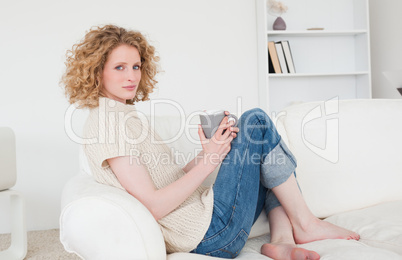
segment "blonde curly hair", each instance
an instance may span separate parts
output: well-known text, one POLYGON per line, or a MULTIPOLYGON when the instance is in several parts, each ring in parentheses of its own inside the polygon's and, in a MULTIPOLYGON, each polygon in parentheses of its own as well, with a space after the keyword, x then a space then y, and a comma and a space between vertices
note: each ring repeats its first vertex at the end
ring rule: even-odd
POLYGON ((77 103, 79 108, 93 108, 99 106, 99 97, 105 96, 102 92, 102 74, 106 60, 113 49, 124 44, 137 48, 141 58, 141 78, 136 95, 134 99, 125 101, 128 104, 134 104, 134 102, 149 100, 149 94, 152 93, 157 83, 154 77, 159 72, 158 57, 155 52, 155 48, 149 44, 145 37, 140 32, 129 30, 113 25, 106 25, 102 27, 93 27, 86 34, 83 40, 75 45, 66 53, 67 59, 65 63, 66 69, 61 81, 65 88, 65 94, 71 104, 77 103))

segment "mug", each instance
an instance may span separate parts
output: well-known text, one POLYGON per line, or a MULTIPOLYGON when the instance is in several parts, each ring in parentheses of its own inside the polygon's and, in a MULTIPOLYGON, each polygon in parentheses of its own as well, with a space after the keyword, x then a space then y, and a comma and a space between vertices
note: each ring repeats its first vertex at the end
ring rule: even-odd
MULTIPOLYGON (((215 133, 219 127, 220 124, 226 115, 224 110, 208 110, 204 112, 206 114, 199 114, 202 128, 206 137, 206 138, 210 139, 215 133)), ((233 121, 234 121, 234 125, 231 126, 233 127, 237 126, 238 120, 238 118, 234 115, 229 113, 228 118, 228 122, 233 121)))

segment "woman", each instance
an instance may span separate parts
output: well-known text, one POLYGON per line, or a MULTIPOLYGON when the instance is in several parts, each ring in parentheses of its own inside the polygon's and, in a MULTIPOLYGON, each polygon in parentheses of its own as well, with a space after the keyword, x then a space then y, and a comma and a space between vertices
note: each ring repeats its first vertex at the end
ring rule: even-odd
POLYGON ((296 160, 283 141, 266 113, 260 109, 248 110, 240 117, 238 127, 233 127, 226 116, 221 123, 219 129, 211 139, 206 138, 200 126, 198 131, 203 151, 182 169, 173 162, 166 144, 153 142, 161 139, 139 115, 134 106, 135 102, 148 100, 157 82, 154 77, 158 72, 158 56, 141 33, 110 25, 91 29, 82 41, 74 46, 68 54, 63 82, 70 103, 78 103, 81 107, 91 109, 83 133, 89 142, 83 146, 93 173, 98 182, 117 187, 126 191, 144 204, 159 224, 165 240, 167 252, 189 252, 233 259, 239 254, 247 239, 252 226, 264 207, 268 215, 271 234, 271 243, 262 245, 261 253, 274 259, 320 259, 316 252, 297 247, 296 243, 300 244, 328 238, 359 239, 359 235, 318 219, 309 210, 302 196, 295 178, 296 160), (213 187, 205 187, 201 185, 220 163, 219 173, 213 187), (144 160, 150 156, 167 155, 168 161, 144 160))

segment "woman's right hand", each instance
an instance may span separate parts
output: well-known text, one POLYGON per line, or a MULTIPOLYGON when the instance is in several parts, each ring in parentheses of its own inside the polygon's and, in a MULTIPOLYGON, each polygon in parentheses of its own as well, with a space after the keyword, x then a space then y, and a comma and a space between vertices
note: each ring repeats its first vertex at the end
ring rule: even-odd
POLYGON ((209 139, 206 138, 201 126, 199 125, 198 133, 199 135, 204 153, 203 163, 210 167, 211 172, 221 163, 229 152, 231 148, 231 143, 236 134, 231 132, 238 132, 238 127, 232 127, 233 121, 228 122, 228 118, 229 117, 225 116, 214 135, 209 139), (223 134, 223 132, 226 128, 226 130, 223 134))

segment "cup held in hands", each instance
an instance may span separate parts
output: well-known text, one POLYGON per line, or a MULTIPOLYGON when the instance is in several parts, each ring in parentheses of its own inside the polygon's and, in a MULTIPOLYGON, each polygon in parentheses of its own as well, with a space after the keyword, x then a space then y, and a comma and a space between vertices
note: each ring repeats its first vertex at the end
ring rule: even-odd
MULTIPOLYGON (((206 137, 206 138, 210 139, 215 133, 219 127, 220 124, 226 115, 224 110, 208 110, 203 113, 205 114, 200 114, 200 119, 202 128, 206 137)), ((228 122, 233 121, 234 121, 233 127, 237 126, 238 120, 238 118, 234 115, 229 113, 228 118, 228 122)))

